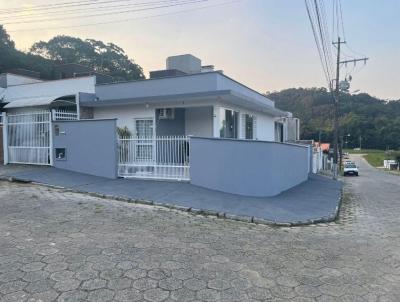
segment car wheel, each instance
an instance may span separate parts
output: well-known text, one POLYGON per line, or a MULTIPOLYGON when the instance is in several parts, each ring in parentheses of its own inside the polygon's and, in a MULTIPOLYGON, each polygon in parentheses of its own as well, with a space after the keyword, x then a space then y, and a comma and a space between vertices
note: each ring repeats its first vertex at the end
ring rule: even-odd
POLYGON ((358 171, 355 175, 355 176, 359 176, 358 171))

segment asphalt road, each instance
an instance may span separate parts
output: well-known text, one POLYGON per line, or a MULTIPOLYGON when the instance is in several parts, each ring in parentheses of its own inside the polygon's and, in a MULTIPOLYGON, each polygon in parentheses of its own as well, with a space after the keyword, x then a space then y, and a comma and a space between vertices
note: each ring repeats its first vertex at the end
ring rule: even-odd
POLYGON ((361 158, 355 157, 360 169, 360 177, 346 177, 345 196, 339 222, 312 226, 279 228, 191 215, 162 208, 131 204, 29 184, 0 182, 0 301, 188 301, 293 301, 297 302, 318 301, 400 301, 400 177, 377 171, 370 167, 361 158))

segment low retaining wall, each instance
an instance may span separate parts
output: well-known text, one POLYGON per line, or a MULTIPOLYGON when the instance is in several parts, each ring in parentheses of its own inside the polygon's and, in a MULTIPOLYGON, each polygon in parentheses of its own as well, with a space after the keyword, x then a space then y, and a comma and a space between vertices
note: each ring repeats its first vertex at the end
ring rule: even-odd
POLYGON ((110 119, 108 120, 88 120, 66 121, 59 121, 53 122, 53 143, 54 147, 52 151, 54 155, 54 166, 58 168, 98 176, 110 178, 117 178, 118 152, 117 146, 116 119, 110 119), (65 148, 65 155, 59 152, 65 148), (56 154, 56 149, 59 153, 60 154, 56 154))
POLYGON ((190 169, 191 183, 203 187, 229 193, 259 197, 274 196, 307 180, 309 172, 309 148, 305 146, 271 142, 192 137, 190 143, 190 169))

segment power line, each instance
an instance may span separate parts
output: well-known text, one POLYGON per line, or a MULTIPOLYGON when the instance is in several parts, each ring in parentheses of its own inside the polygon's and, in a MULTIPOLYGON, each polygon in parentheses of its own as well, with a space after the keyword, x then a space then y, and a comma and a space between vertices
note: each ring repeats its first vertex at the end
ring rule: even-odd
POLYGON ((320 7, 321 1, 317 2, 317 0, 314 0, 315 12, 316 12, 318 28, 320 33, 321 42, 324 55, 325 64, 326 64, 329 74, 329 78, 331 78, 332 71, 331 66, 332 66, 331 53, 331 49, 330 45, 327 45, 326 29, 325 28, 326 20, 324 20, 324 16, 323 7, 320 7))
MULTIPOLYGON (((74 16, 64 17, 63 20, 68 19, 74 19, 89 18, 96 17, 113 15, 130 13, 151 10, 159 9, 164 8, 168 8, 172 7, 185 5, 189 4, 193 4, 205 2, 210 1, 208 0, 189 0, 185 2, 181 2, 174 4, 163 5, 145 8, 127 10, 114 12, 109 12, 93 14, 85 15, 74 16)), ((9 22, 4 22, 3 25, 18 24, 39 23, 51 21, 57 21, 61 19, 57 18, 46 18, 48 19, 32 20, 21 21, 9 22)))
POLYGON ((8 30, 8 32, 30 32, 34 31, 53 30, 73 28, 87 27, 94 26, 98 26, 110 24, 115 24, 127 22, 131 21, 149 19, 167 16, 193 12, 196 11, 216 7, 228 5, 242 1, 243 0, 234 0, 228 1, 222 3, 211 5, 207 5, 205 6, 188 9, 165 13, 160 14, 152 15, 137 17, 122 19, 90 23, 74 25, 61 26, 49 27, 44 27, 24 29, 12 30, 8 30))
MULTIPOLYGON (((12 13, 16 14, 28 11, 28 12, 41 11, 45 11, 57 9, 64 9, 70 7, 78 7, 96 5, 101 4, 114 3, 131 1, 133 0, 84 0, 80 1, 65 2, 52 4, 41 5, 26 7, 12 8, 0 10, 0 13, 5 13, 9 14, 12 13)), ((151 3, 151 1, 146 2, 141 3, 151 3)), ((178 0, 169 0, 171 2, 178 0)))
POLYGON ((326 81, 329 88, 331 91, 331 83, 332 65, 331 50, 330 45, 327 44, 327 38, 326 38, 328 30, 326 26, 326 19, 324 19, 325 13, 322 11, 323 7, 320 7, 318 2, 315 0, 314 1, 313 5, 308 2, 310 1, 305 0, 305 4, 307 13, 309 19, 315 42, 326 81))
MULTIPOLYGON (((324 30, 326 38, 327 41, 331 41, 331 39, 329 35, 329 30, 328 23, 325 11, 324 1, 323 0, 319 0, 320 2, 321 9, 324 28, 324 30)), ((328 55, 329 62, 329 66, 331 66, 333 65, 332 58, 332 48, 330 43, 327 43, 327 48, 329 52, 328 55)))
POLYGON ((330 80, 329 81, 328 75, 326 71, 326 66, 324 63, 324 61, 321 49, 319 42, 319 40, 314 24, 313 18, 311 12, 311 10, 307 1, 308 0, 305 0, 305 4, 308 17, 310 22, 313 35, 315 43, 317 48, 320 61, 323 69, 324 75, 328 84, 329 84, 330 80))
MULTIPOLYGON (((341 27, 344 40, 346 41, 346 36, 345 31, 343 18, 343 14, 341 0, 337 0, 338 2, 338 7, 339 13, 338 20, 340 20, 341 27)), ((338 35, 339 37, 339 32, 338 35)))
MULTIPOLYGON (((12 16, 8 16, 4 18, 1 18, 1 21, 10 20, 8 19, 16 20, 25 19, 36 18, 41 16, 51 14, 52 16, 57 15, 75 14, 81 12, 87 12, 87 8, 79 8, 69 9, 57 8, 57 10, 50 12, 40 12, 20 15, 12 16)), ((172 1, 167 1, 159 1, 140 3, 136 3, 122 4, 114 5, 100 6, 91 8, 90 12, 102 11, 107 10, 123 10, 124 8, 135 7, 140 7, 153 6, 157 4, 170 3, 172 1)), ((174 0, 174 3, 184 2, 189 0, 174 0)), ((124 2, 129 1, 134 1, 135 0, 124 0, 124 2)))
MULTIPOLYGON (((343 13, 342 4, 341 0, 335 0, 333 1, 337 3, 338 17, 337 15, 338 29, 339 27, 339 23, 340 23, 342 31, 342 35, 345 41, 347 40, 344 23, 343 13)), ((348 50, 354 54, 354 55, 359 56, 365 57, 366 55, 356 51, 352 49, 349 45, 349 43, 346 43, 345 46, 348 50)), ((348 55, 350 57, 355 58, 355 57, 348 55)), ((338 36, 340 35, 338 31, 338 36)))

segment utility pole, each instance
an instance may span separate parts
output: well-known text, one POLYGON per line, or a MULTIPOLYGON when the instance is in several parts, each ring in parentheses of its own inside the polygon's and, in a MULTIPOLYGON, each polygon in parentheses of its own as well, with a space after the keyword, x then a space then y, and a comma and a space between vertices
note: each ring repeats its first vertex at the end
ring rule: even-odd
POLYGON ((333 166, 333 179, 337 179, 338 175, 338 146, 339 124, 338 120, 339 110, 339 89, 340 67, 340 54, 341 44, 347 43, 345 41, 341 41, 340 37, 338 37, 338 41, 337 42, 333 42, 334 45, 337 44, 337 52, 336 75, 335 83, 334 102, 334 143, 333 166))
MULTIPOLYGON (((367 62, 368 58, 355 59, 351 60, 341 61, 340 57, 341 45, 347 43, 341 40, 339 36, 337 42, 333 42, 333 45, 337 45, 337 50, 336 73, 335 85, 334 98, 334 143, 333 166, 333 180, 338 178, 338 157, 339 123, 339 105, 340 83, 340 68, 341 64, 346 64, 352 62, 355 64, 359 61, 367 62)), ((341 165, 342 157, 340 153, 340 167, 341 165)))

